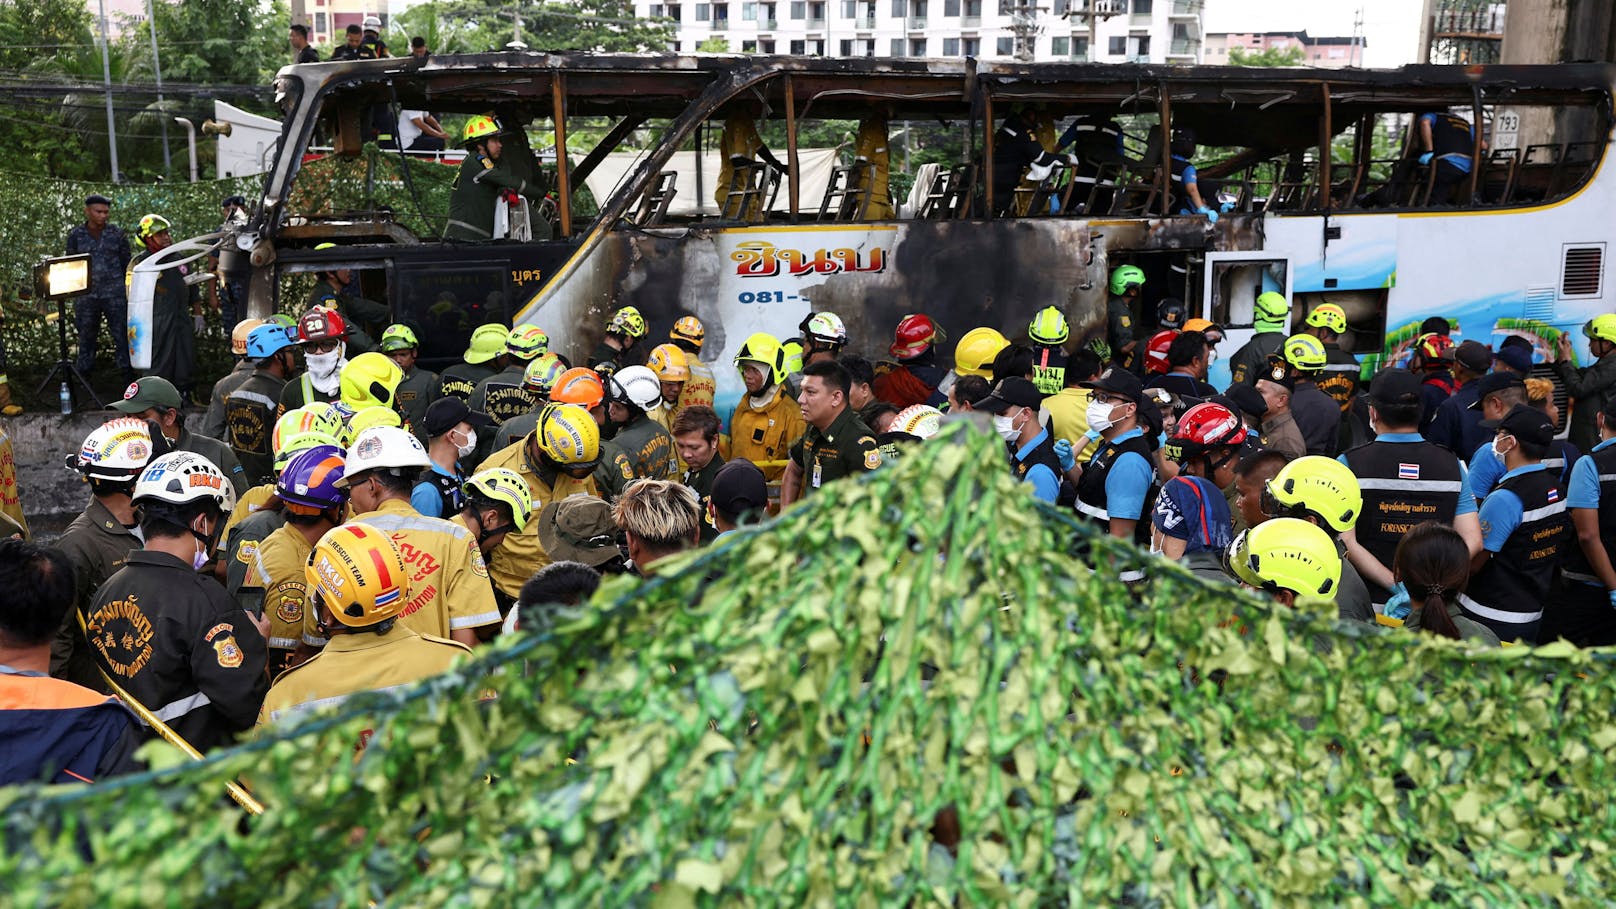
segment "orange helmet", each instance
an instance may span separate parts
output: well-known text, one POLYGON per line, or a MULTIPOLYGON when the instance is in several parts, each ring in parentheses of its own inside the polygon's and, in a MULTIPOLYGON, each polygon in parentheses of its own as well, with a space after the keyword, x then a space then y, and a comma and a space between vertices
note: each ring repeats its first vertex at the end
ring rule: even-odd
POLYGON ((550 400, 555 403, 573 404, 589 410, 597 406, 605 399, 605 389, 599 375, 593 370, 586 367, 574 367, 563 372, 555 381, 551 389, 550 400))
POLYGON ((1439 369, 1454 361, 1455 346, 1449 336, 1435 333, 1429 333, 1419 337, 1414 348, 1414 352, 1410 367, 1420 369, 1439 369))

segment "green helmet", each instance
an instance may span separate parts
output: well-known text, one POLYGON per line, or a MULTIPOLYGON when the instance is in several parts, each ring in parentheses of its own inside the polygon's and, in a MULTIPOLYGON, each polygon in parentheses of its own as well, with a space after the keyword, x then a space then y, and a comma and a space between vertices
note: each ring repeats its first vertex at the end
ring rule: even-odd
POLYGON ((1284 356, 1287 362, 1298 371, 1304 373, 1314 373, 1323 370, 1328 362, 1324 345, 1312 335, 1299 334, 1290 337, 1283 345, 1284 356))
POLYGON ((1138 267, 1131 265, 1122 265, 1113 270, 1110 280, 1109 289, 1112 294, 1121 295, 1126 293, 1130 288, 1143 286, 1146 280, 1143 271, 1138 267))
POLYGON ((1067 319, 1058 307, 1048 306, 1038 311, 1029 325, 1029 337, 1036 343, 1048 346, 1057 346, 1063 344, 1069 339, 1070 331, 1067 319))
POLYGON ((1289 302, 1281 293, 1270 291, 1258 296, 1254 308, 1254 322, 1258 324, 1275 325, 1283 325, 1284 320, 1288 317, 1290 307, 1289 302))

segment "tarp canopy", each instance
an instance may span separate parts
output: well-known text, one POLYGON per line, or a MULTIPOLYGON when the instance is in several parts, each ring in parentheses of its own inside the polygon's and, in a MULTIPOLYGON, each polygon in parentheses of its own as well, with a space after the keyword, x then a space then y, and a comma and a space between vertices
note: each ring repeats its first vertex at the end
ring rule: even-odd
MULTIPOLYGON (((677 172, 676 193, 666 213, 671 216, 719 215, 719 209, 714 197, 722 162, 718 150, 705 152, 701 160, 701 177, 698 191, 696 151, 676 151, 662 169, 677 172)), ((837 162, 836 149, 798 149, 800 179, 799 206, 802 211, 817 211, 837 162)), ((599 204, 604 205, 639 161, 651 151, 609 153, 584 182, 599 204)), ((789 212, 788 186, 783 178, 780 188, 769 211, 789 212)), ((779 152, 782 161, 785 153, 779 152)))

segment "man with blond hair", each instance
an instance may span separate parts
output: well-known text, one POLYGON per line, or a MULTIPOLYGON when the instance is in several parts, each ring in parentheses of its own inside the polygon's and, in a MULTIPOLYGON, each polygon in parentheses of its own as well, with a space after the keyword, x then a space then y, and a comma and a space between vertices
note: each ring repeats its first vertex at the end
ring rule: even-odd
POLYGON ((613 520, 626 536, 629 558, 634 570, 643 576, 654 574, 655 564, 698 545, 701 525, 701 511, 697 496, 689 487, 673 481, 642 479, 628 485, 613 506, 613 520))

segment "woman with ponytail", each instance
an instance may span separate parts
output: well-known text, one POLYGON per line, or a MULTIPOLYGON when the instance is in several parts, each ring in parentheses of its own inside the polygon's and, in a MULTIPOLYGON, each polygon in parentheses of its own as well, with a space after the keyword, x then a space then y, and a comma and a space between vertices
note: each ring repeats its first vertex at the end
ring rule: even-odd
POLYGON ((1463 616, 1457 602, 1457 595, 1464 591, 1470 578, 1470 553, 1462 537, 1450 526, 1435 522, 1425 522, 1414 527, 1399 543, 1394 558, 1394 578, 1404 585, 1415 607, 1405 622, 1405 627, 1458 640, 1468 640, 1499 647, 1499 639, 1490 629, 1463 616))

